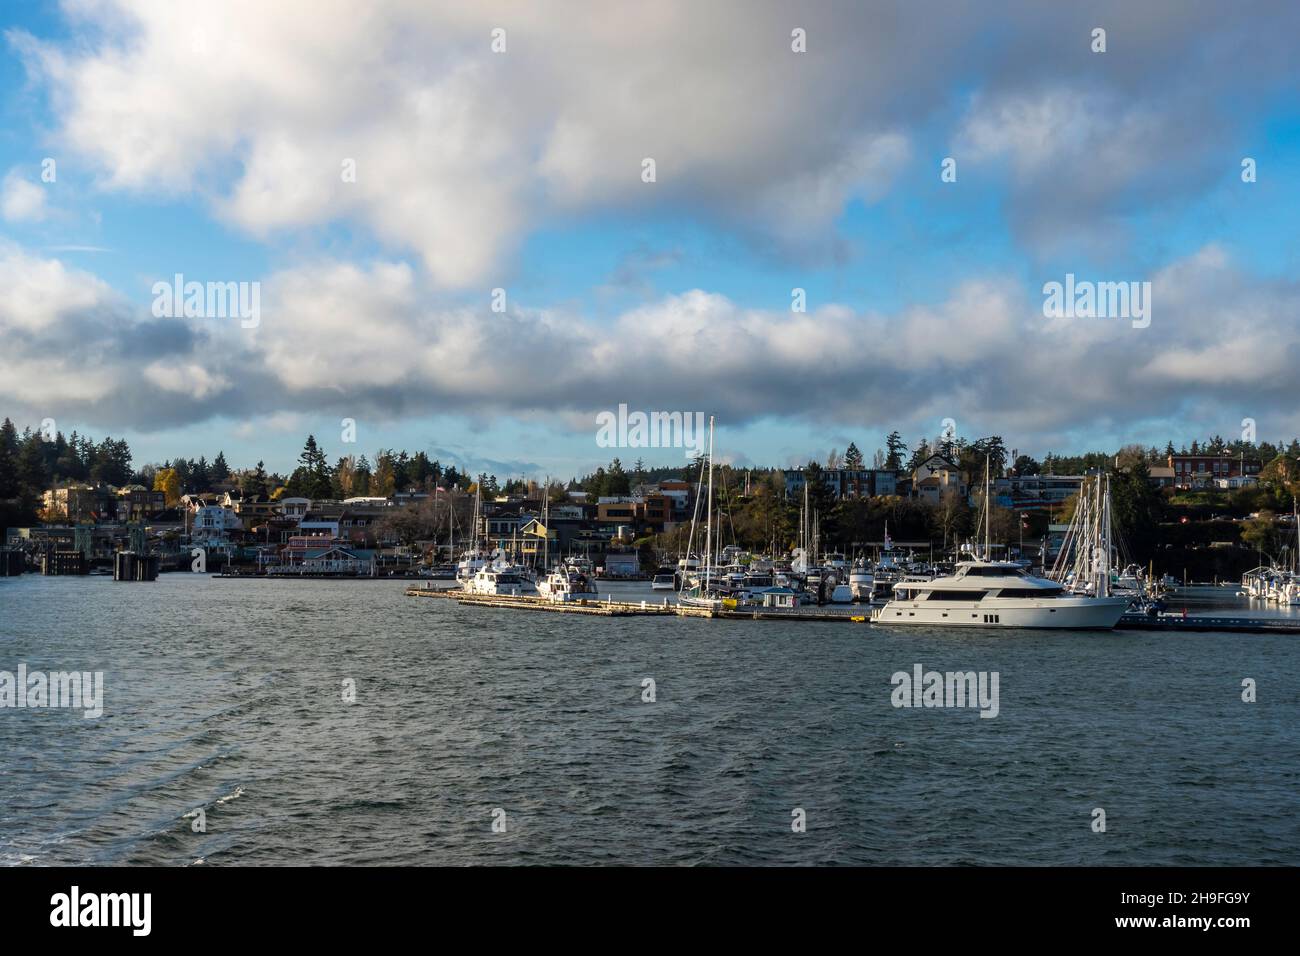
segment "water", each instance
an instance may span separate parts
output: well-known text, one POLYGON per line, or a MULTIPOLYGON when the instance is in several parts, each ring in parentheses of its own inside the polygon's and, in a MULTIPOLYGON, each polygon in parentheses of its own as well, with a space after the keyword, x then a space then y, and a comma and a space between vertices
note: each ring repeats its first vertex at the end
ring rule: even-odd
MULTIPOLYGON (((862 624, 599 618, 459 607, 454 602, 405 598, 402 582, 242 581, 170 573, 154 583, 116 584, 104 578, 0 578, 0 670, 103 670, 107 687, 102 718, 55 710, 0 710, 0 864, 343 864, 594 863, 667 864, 1299 864, 1300 834, 1296 803, 1300 716, 1295 689, 1300 640, 1280 635, 888 630, 862 624), (890 677, 918 663, 927 669, 999 672, 1000 716, 981 720, 976 710, 893 708, 890 677), (1245 677, 1258 681, 1258 703, 1240 701, 1245 677), (806 811, 807 833, 791 832, 793 809, 806 811), (343 680, 356 681, 356 704, 342 702, 343 680), (202 809, 207 832, 193 833, 189 813, 202 809), (656 681, 656 703, 641 702, 646 677, 656 681), (1106 810, 1106 833, 1091 831, 1096 807, 1106 810), (497 809, 505 811, 506 832, 492 832, 497 809)), ((623 585, 618 596, 651 597, 647 585, 623 585)))

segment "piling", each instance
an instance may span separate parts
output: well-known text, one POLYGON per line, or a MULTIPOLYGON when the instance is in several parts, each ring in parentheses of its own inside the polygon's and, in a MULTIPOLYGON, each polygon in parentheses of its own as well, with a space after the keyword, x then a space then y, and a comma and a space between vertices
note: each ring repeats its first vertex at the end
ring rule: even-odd
POLYGON ((140 554, 132 551, 122 551, 116 553, 114 561, 114 581, 153 581, 157 579, 162 559, 157 555, 140 554))

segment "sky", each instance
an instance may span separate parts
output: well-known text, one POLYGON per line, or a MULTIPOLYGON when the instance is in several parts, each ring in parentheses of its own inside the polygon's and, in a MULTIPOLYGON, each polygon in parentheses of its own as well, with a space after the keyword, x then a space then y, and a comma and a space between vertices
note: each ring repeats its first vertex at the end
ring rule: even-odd
POLYGON ((602 445, 597 416, 618 409, 716 415, 718 458, 740 465, 793 466, 855 443, 869 459, 895 428, 913 445, 953 424, 968 439, 997 434, 1020 453, 1073 452, 1241 435, 1250 421, 1262 441, 1300 435, 1300 230, 1300 4, 1247 1, 1228 7, 1161 0, 1086 3, 628 2, 222 2, 76 0, 50 5, 0 1, 0 413, 24 425, 128 438, 138 464, 224 452, 229 463, 290 471, 309 432, 332 458, 398 447, 499 477, 580 475, 611 459, 684 464, 692 450, 602 445), (1045 315, 1045 284, 1150 282, 1148 319, 1045 315), (258 303, 256 315, 187 314, 158 294, 180 274, 185 282, 240 284, 258 303))

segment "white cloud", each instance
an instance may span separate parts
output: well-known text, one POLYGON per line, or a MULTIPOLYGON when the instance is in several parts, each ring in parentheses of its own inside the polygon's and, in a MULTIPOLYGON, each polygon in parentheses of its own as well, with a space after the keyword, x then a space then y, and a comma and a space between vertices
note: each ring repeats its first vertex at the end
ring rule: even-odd
POLYGON ((19 170, 11 168, 0 185, 0 214, 7 222, 40 222, 47 216, 46 199, 46 191, 41 185, 31 182, 24 178, 19 170))
POLYGON ((485 419, 502 415, 581 431, 601 408, 706 410, 731 426, 762 420, 802 421, 820 429, 877 421, 933 421, 952 416, 966 429, 995 428, 1023 444, 1089 422, 1127 434, 1141 420, 1173 421, 1192 400, 1223 418, 1198 427, 1227 434, 1243 416, 1276 423, 1295 419, 1291 370, 1300 356, 1294 319, 1300 295, 1295 283, 1249 276, 1219 247, 1209 247, 1154 274, 1152 326, 1138 330, 1122 319, 1046 320, 1038 296, 1011 279, 991 276, 958 284, 941 300, 892 312, 859 312, 834 304, 806 313, 744 308, 722 294, 698 289, 661 297, 601 325, 570 311, 447 307, 420 273, 404 262, 306 264, 265 278, 262 324, 255 330, 213 330, 208 320, 152 320, 92 275, 5 245, 0 254, 0 405, 33 415, 146 430, 223 416, 294 430, 304 414, 392 420, 450 413, 485 419))

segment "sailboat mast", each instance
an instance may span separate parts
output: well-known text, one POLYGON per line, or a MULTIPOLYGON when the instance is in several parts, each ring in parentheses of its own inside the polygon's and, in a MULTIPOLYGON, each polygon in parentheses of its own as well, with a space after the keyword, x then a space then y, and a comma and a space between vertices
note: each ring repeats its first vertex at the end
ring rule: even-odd
POLYGON ((706 563, 705 574, 705 592, 709 590, 712 558, 711 548, 712 542, 711 536, 712 512, 713 466, 714 417, 710 415, 709 433, 707 497, 706 516, 706 538, 704 554, 706 563))
POLYGON ((986 475, 984 503, 985 513, 985 549, 984 560, 991 560, 991 522, 990 479, 990 458, 986 453, 986 475))

